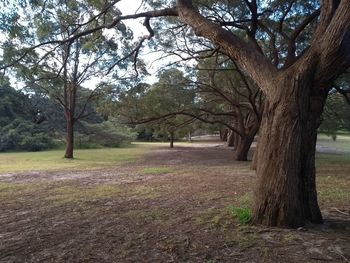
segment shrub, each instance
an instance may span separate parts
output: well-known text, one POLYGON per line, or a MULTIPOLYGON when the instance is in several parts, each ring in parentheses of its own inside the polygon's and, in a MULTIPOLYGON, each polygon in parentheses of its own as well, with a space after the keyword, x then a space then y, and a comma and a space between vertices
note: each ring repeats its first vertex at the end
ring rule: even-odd
POLYGON ((52 139, 47 135, 43 133, 38 133, 40 134, 35 134, 31 136, 24 136, 20 142, 19 145, 21 150, 32 151, 39 151, 49 149, 54 147, 54 143, 52 139))
POLYGON ((134 140, 136 136, 130 129, 120 124, 109 121, 106 121, 101 123, 93 124, 82 122, 86 132, 86 134, 79 134, 76 139, 77 146, 84 148, 89 148, 101 146, 108 147, 118 147, 124 144, 127 144, 134 140))
POLYGON ((51 138, 37 125, 28 121, 20 119, 15 119, 11 123, 0 129, 0 151, 22 150, 29 151, 38 151, 47 149, 52 148, 55 146, 53 139, 51 138))
POLYGON ((232 207, 231 210, 231 212, 236 219, 237 217, 238 222, 241 224, 248 224, 251 222, 252 218, 251 211, 249 208, 243 207, 232 207))

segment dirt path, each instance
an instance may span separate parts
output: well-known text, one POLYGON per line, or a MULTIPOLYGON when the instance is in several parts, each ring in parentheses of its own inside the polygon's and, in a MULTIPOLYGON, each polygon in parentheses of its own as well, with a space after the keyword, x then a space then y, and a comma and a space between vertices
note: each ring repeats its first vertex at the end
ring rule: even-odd
MULTIPOLYGON (((346 215, 349 211, 349 200, 329 197, 320 202, 327 222, 322 226, 309 226, 305 229, 289 230, 248 226, 240 226, 230 212, 232 206, 248 206, 252 201, 252 188, 256 176, 249 168, 249 164, 232 162, 232 150, 211 145, 203 147, 178 147, 174 149, 163 148, 152 151, 141 160, 130 164, 102 170, 78 172, 50 172, 9 174, 0 176, 0 262, 328 262, 348 262, 350 258, 350 217, 346 215)), ((350 164, 338 172, 339 176, 331 180, 340 180, 344 187, 350 186, 350 164)), ((330 171, 321 168, 320 176, 326 186, 330 171)))

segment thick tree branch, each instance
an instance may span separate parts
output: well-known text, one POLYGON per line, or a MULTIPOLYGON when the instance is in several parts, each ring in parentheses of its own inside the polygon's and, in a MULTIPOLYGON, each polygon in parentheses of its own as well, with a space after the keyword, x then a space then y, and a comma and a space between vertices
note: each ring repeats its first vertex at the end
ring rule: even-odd
POLYGON ((224 29, 219 25, 212 22, 199 14, 192 5, 192 1, 181 0, 177 0, 177 5, 179 17, 187 24, 190 25, 198 36, 202 36, 211 40, 214 44, 218 46, 230 57, 237 62, 237 63, 244 71, 248 73, 253 80, 268 94, 270 90, 270 81, 264 76, 271 76, 273 79, 277 73, 277 69, 259 52, 249 43, 245 42, 237 36, 230 32, 224 29))

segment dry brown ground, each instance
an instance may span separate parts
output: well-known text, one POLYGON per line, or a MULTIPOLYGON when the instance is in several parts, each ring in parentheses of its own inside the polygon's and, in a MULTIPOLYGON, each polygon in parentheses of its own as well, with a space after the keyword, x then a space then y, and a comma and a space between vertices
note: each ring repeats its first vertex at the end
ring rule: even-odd
POLYGON ((44 172, 22 173, 0 176, 0 262, 328 262, 350 262, 350 219, 349 214, 350 164, 319 166, 320 201, 325 219, 325 224, 321 226, 309 226, 304 229, 292 230, 251 226, 240 226, 230 212, 231 206, 245 206, 250 204, 255 177, 248 164, 231 161, 232 152, 229 148, 208 147, 180 147, 172 149, 160 148, 146 155, 142 160, 129 164, 103 170, 87 172, 44 172))

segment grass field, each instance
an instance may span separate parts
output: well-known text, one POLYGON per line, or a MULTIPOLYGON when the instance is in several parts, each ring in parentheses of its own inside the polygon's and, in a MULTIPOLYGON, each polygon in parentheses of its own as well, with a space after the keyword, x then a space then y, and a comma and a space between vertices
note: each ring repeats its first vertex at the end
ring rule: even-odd
POLYGON ((74 151, 75 158, 71 160, 63 158, 64 152, 63 150, 57 150, 37 152, 24 152, 0 153, 0 173, 12 172, 31 171, 58 170, 75 170, 96 169, 128 162, 134 161, 155 147, 159 147, 161 144, 132 144, 131 146, 122 148, 83 149, 78 149, 74 151))
POLYGON ((337 137, 336 141, 333 141, 330 137, 323 134, 319 134, 318 137, 318 144, 324 146, 334 148, 341 150, 348 151, 350 152, 350 135, 337 135, 337 137))
POLYGON ((350 156, 346 154, 317 153, 317 180, 318 200, 326 222, 323 226, 307 226, 304 230, 269 228, 249 225, 256 174, 250 168, 250 162, 233 162, 232 149, 197 143, 195 145, 186 143, 177 144, 185 147, 169 148, 167 143, 140 143, 125 148, 76 150, 74 160, 64 160, 62 150, 32 153, 12 153, 0 154, 0 262, 275 262, 280 257, 285 262, 347 262, 350 257, 350 191, 350 156), (29 173, 23 171, 38 171, 29 173))

